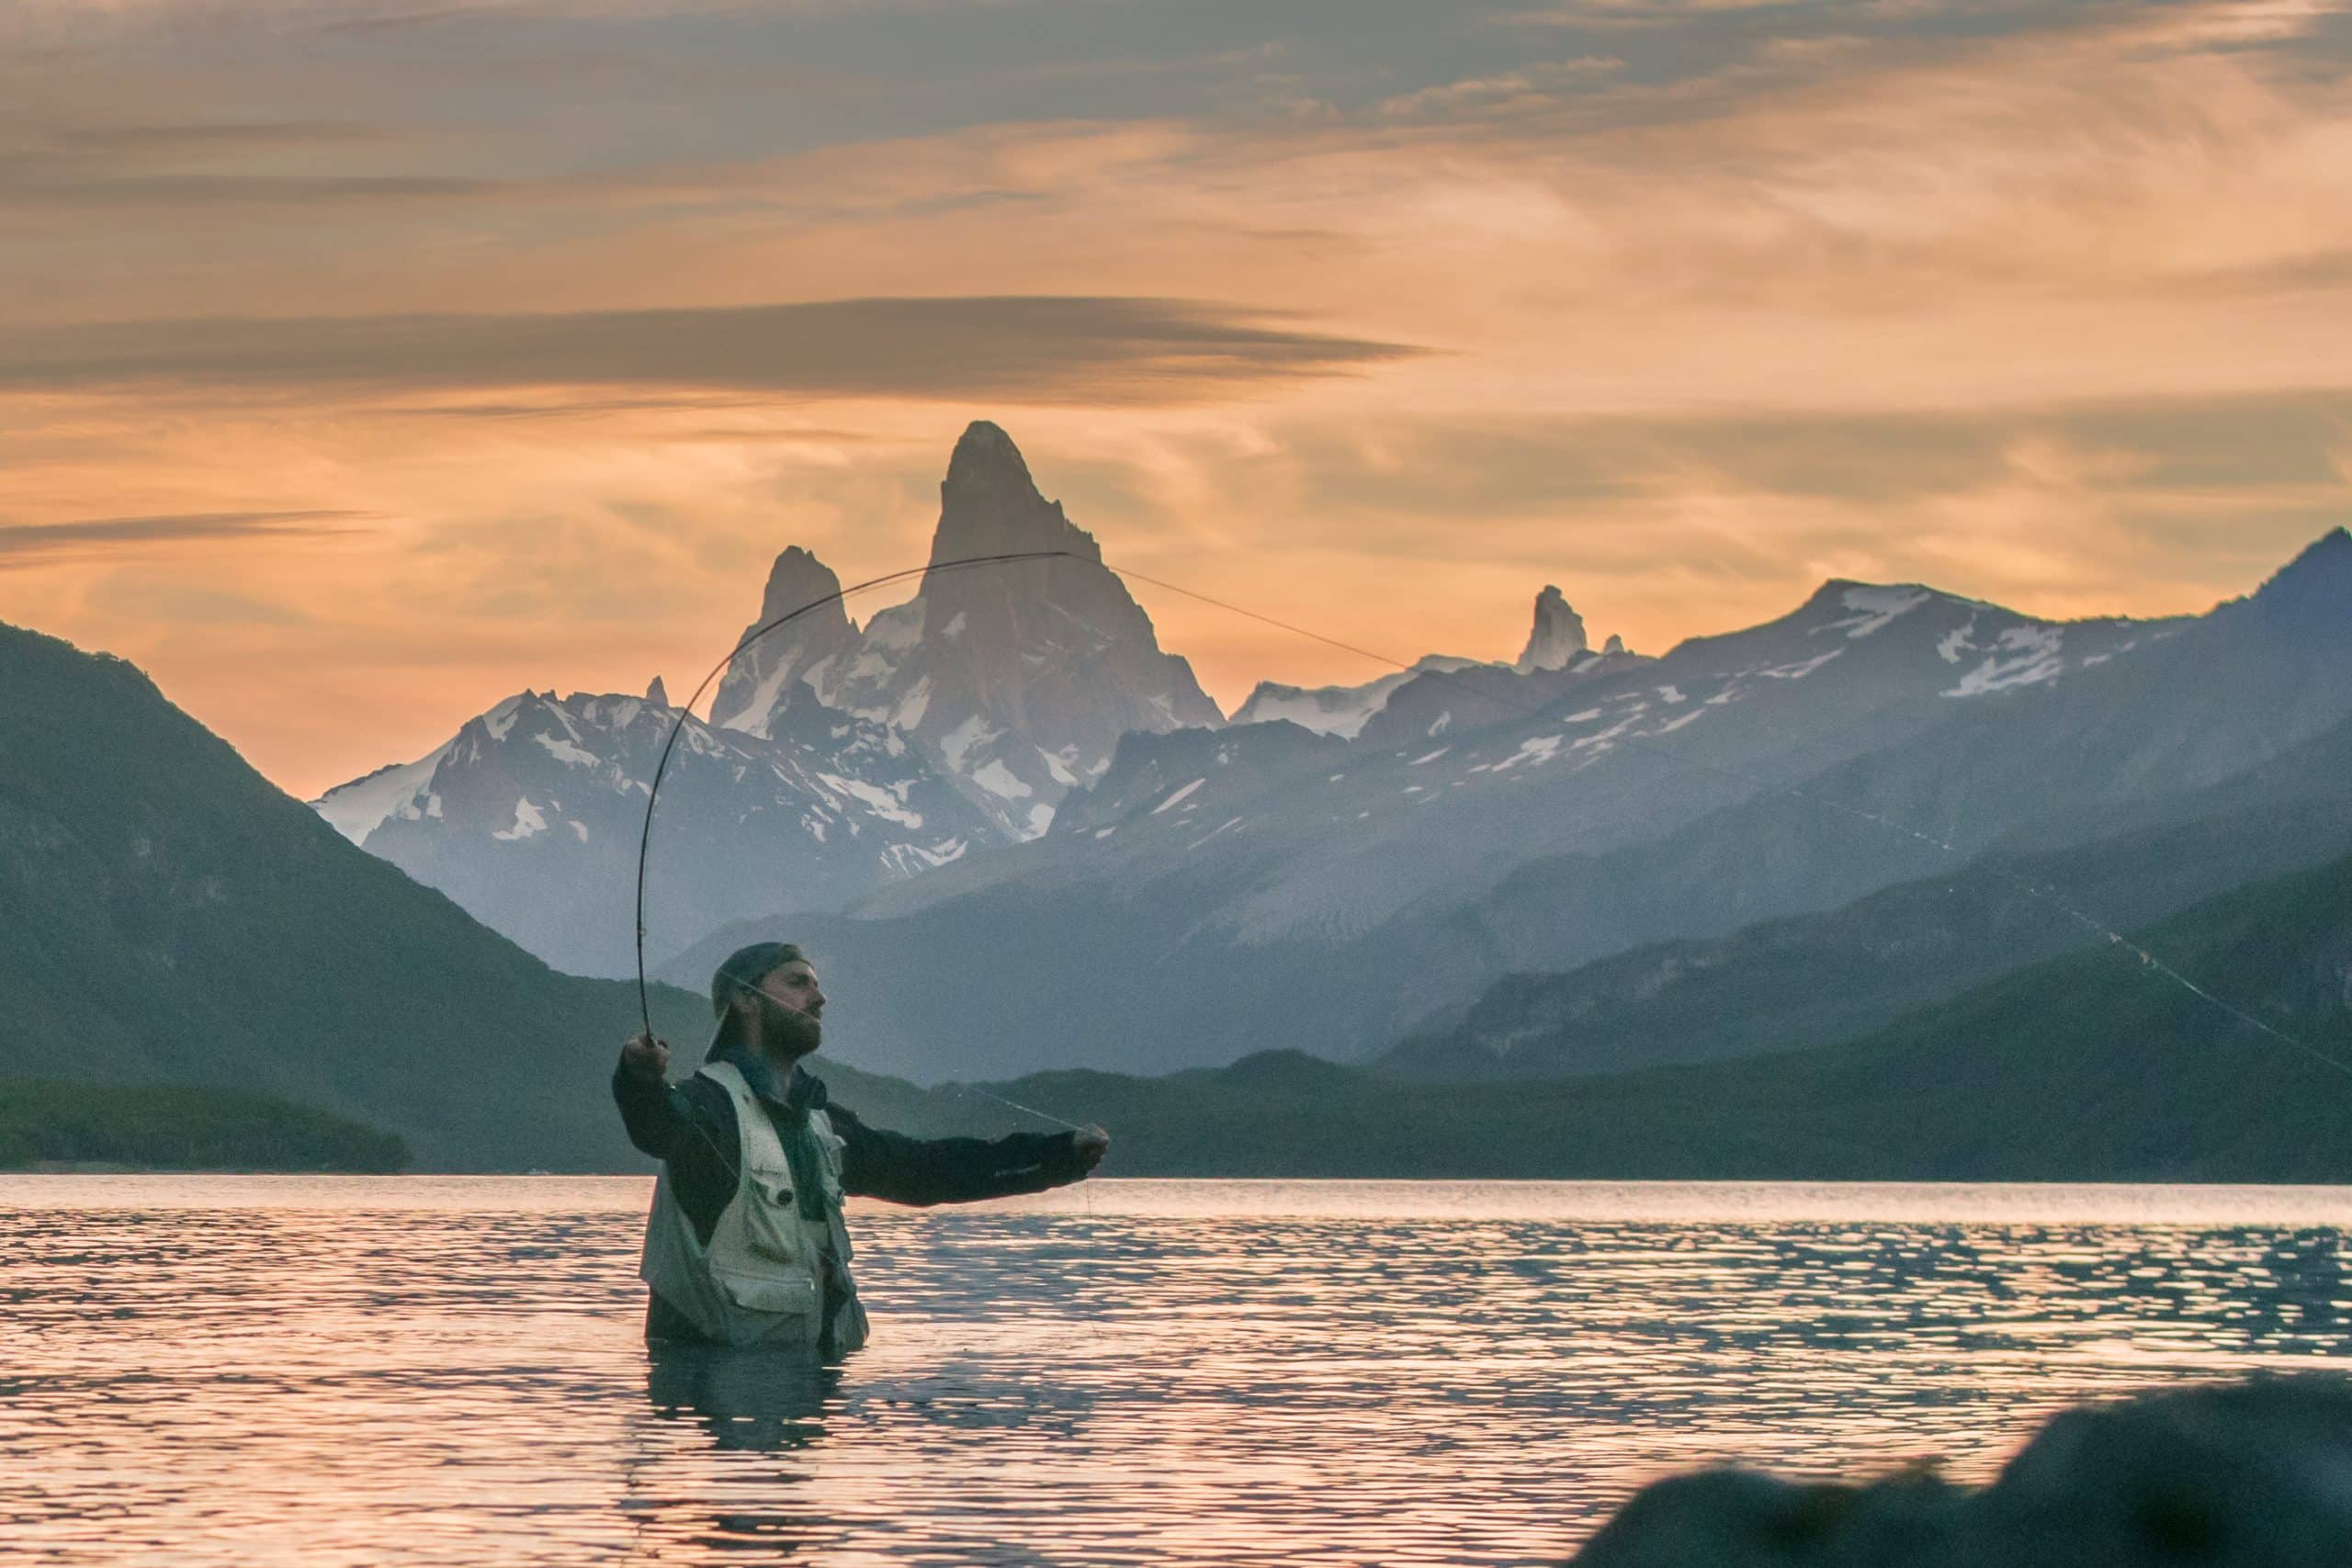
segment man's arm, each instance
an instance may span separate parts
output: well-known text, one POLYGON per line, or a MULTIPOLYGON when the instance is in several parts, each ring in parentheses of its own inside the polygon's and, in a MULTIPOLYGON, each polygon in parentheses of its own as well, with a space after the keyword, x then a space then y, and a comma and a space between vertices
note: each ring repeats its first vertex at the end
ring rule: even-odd
POLYGON ((627 1045, 612 1079, 612 1091, 632 1145, 666 1164, 673 1192, 700 1239, 707 1243, 721 1213, 736 1192, 740 1169, 740 1134, 731 1102, 721 1089, 697 1077, 676 1086, 666 1081, 667 1046, 640 1035, 627 1045))
POLYGON ((844 1139, 842 1179, 844 1192, 916 1205, 967 1201, 1042 1190, 1080 1179, 1101 1157, 1102 1144, 1073 1134, 1016 1134, 994 1140, 961 1137, 925 1140, 867 1126, 849 1110, 835 1104, 828 1111, 835 1131, 844 1139))

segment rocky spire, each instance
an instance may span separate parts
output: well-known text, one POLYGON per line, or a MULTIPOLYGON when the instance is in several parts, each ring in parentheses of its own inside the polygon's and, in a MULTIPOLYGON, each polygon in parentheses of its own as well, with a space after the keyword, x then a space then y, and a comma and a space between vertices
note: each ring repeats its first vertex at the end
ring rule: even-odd
POLYGON ((889 724, 924 746, 1010 831, 1026 837, 1043 831, 1063 794, 1099 776, 1123 734, 1223 723, 1184 660, 1161 651, 1149 618, 1102 559, 1097 542, 1040 492, 1020 451, 999 425, 978 420, 965 430, 946 466, 931 562, 1049 549, 1067 557, 928 574, 914 599, 875 613, 850 654, 811 680, 829 705, 889 724))
POLYGON ((1091 536, 1069 522, 1059 502, 1046 500, 1038 490, 1017 446, 1001 427, 984 419, 969 424, 954 449, 941 490, 943 512, 933 542, 932 561, 1033 550, 1067 549, 1088 561, 1100 562, 1101 550, 1091 536))
POLYGON ((1514 666, 1520 673, 1563 669, 1589 648, 1585 626, 1580 616, 1567 604, 1558 586, 1546 585, 1535 599, 1532 630, 1527 643, 1514 666))
POLYGON ((658 673, 651 680, 645 694, 645 701, 651 705, 667 708, 670 705, 663 680, 658 673))
POLYGON ((758 616, 741 636, 789 615, 791 621, 767 633, 735 658, 722 679, 711 712, 719 726, 764 734, 771 716, 814 671, 855 645, 856 634, 838 597, 842 586, 836 575, 806 549, 795 545, 785 549, 772 565, 758 616))

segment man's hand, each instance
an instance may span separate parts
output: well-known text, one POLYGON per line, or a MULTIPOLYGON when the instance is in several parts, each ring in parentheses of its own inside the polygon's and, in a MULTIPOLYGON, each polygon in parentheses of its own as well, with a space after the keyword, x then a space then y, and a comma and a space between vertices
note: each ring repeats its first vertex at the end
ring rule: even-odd
POLYGON ((670 1049, 665 1043, 656 1037, 641 1033, 628 1041, 622 1048, 620 1063, 623 1069, 637 1078, 658 1083, 665 1080, 670 1049))
POLYGON ((1106 1131, 1096 1125, 1091 1125, 1074 1134, 1074 1144, 1080 1161, 1082 1173, 1090 1172, 1099 1165, 1110 1144, 1110 1137, 1106 1131))

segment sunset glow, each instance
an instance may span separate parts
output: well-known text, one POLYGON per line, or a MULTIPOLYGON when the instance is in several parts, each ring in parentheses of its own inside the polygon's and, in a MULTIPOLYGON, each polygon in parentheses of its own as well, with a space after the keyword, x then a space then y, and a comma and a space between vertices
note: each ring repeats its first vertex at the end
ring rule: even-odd
MULTIPOLYGON (((237 0, 34 1, 0 14, 0 618, 124 655, 296 795, 424 752, 508 692, 689 686, 755 610, 769 559, 799 543, 851 581, 922 559, 949 448, 970 419, 995 419, 1110 559, 1393 655, 1516 653, 1537 588, 1556 581, 1593 630, 1646 651, 1789 609, 1825 577, 1925 581, 2041 615, 2187 613, 2243 592, 2352 510, 2352 19, 2332 0, 2136 5, 1597 0, 1416 6, 530 0, 448 7, 410 0, 275 6, 237 0)), ((1317 683, 1378 674, 1352 656, 1141 586, 1161 637, 1229 710, 1260 677, 1317 683)))

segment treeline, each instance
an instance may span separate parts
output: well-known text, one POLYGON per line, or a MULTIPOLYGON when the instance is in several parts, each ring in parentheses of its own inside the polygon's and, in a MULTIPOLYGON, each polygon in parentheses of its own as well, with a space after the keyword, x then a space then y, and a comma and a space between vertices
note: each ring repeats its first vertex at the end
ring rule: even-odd
POLYGON ((253 1169, 383 1173, 400 1171, 411 1162, 410 1150, 402 1138, 330 1113, 250 1091, 173 1085, 101 1085, 46 1080, 0 1080, 0 1169, 19 1169, 49 1163, 179 1169, 253 1169))
POLYGON ((2352 1181, 2352 856, 2311 870, 2232 890, 2139 932, 2135 946, 2103 943, 2028 967, 1845 1044, 1697 1066, 1527 1083, 1406 1084, 1289 1051, 1154 1080, 1079 1071, 1037 1075, 1002 1086, 1007 1096, 1074 1122, 1101 1121, 1115 1136, 1106 1175, 1952 1180, 2352 1181), (2142 948, 2245 1011, 2238 1018, 2142 961, 2142 948))

